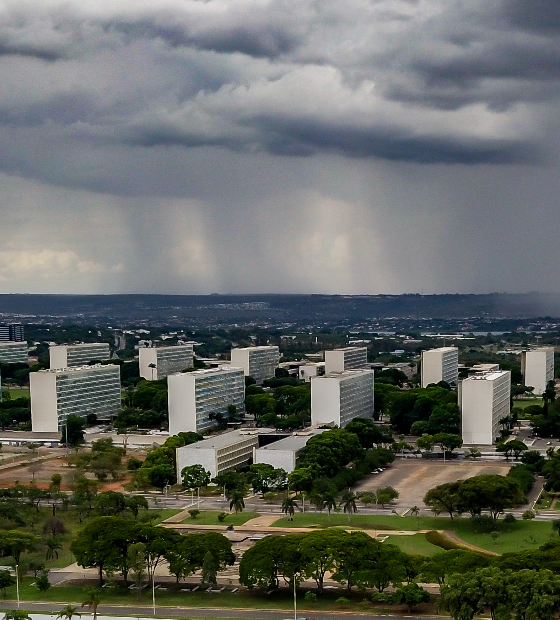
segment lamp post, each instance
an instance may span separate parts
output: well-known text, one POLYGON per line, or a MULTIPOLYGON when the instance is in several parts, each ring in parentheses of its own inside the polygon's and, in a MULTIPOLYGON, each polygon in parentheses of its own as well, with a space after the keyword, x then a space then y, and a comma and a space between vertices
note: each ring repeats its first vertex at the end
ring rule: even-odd
POLYGON ((20 608, 20 603, 19 584, 19 567, 17 563, 15 567, 16 569, 16 589, 17 601, 17 605, 18 611, 20 608))
POLYGON ((294 586, 293 590, 294 600, 294 620, 297 620, 297 603, 296 586, 296 582, 295 571, 293 577, 294 586))

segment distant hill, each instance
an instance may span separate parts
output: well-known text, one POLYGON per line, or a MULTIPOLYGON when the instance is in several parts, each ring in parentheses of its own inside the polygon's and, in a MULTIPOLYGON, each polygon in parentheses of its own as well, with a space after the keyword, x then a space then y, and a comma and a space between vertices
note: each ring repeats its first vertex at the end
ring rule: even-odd
POLYGON ((491 317, 499 318, 560 317, 560 294, 529 293, 525 294, 507 294, 496 293, 483 295, 468 294, 420 295, 416 294, 398 295, 365 295, 357 296, 335 295, 82 295, 15 295, 8 294, 0 295, 0 314, 21 315, 28 322, 33 322, 33 317, 51 317, 86 320, 90 318, 104 318, 119 321, 159 321, 188 320, 198 321, 249 320, 253 317, 259 321, 309 323, 340 321, 348 320, 354 322, 364 319, 396 317, 429 318, 491 317))

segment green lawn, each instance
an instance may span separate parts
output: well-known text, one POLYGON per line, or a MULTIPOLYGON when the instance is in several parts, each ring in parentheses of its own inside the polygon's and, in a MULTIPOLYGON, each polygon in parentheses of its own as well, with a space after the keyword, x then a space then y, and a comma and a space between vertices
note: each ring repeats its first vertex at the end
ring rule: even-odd
POLYGON ((29 399, 30 397, 30 390, 28 389, 10 389, 6 391, 8 391, 10 395, 12 400, 14 400, 20 398, 25 398, 29 399))
POLYGON ((443 549, 432 544, 427 541, 424 534, 416 534, 412 536, 389 536, 385 542, 396 545, 404 552, 413 555, 421 555, 430 556, 443 551, 443 549))
POLYGON ((532 405, 537 405, 542 406, 543 402, 541 397, 534 397, 536 398, 520 399, 521 400, 515 399, 513 401, 513 407, 525 408, 532 405))
POLYGON ((191 516, 181 522, 185 524, 212 525, 220 525, 224 526, 231 525, 237 526, 245 524, 249 520, 259 516, 257 512, 244 511, 236 514, 234 513, 227 513, 227 516, 223 522, 220 522, 217 518, 221 511, 201 511, 200 515, 195 520, 191 516))
POLYGON ((509 525, 504 524, 500 521, 497 528, 498 538, 494 541, 489 533, 485 534, 478 533, 473 527, 468 517, 456 517, 453 521, 446 517, 411 517, 362 515, 358 514, 353 516, 350 525, 346 516, 338 513, 332 514, 330 525, 326 514, 305 513, 307 514, 296 514, 293 522, 289 521, 284 517, 275 522, 274 526, 285 527, 317 527, 344 526, 358 529, 363 528, 373 530, 377 529, 381 531, 391 529, 408 531, 420 529, 425 530, 451 530, 456 532, 459 537, 468 542, 499 554, 524 549, 534 549, 547 542, 551 539, 553 532, 550 522, 532 521, 524 521, 518 520, 515 524, 509 525))
POLYGON ((159 510, 154 511, 160 515, 155 519, 154 518, 153 524, 156 525, 169 518, 177 514, 182 511, 175 509, 163 509, 159 510))

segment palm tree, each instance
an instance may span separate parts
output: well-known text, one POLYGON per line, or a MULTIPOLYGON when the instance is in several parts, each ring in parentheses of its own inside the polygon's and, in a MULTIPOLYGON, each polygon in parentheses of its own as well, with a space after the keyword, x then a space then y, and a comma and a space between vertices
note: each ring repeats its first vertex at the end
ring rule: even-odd
POLYGON ((321 495, 315 494, 311 494, 310 496, 309 494, 309 499, 310 503, 314 506, 315 512, 316 513, 318 508, 322 513, 323 508, 324 510, 325 505, 324 501, 321 495))
POLYGON ((243 492, 237 489, 233 489, 229 495, 229 500, 230 500, 229 504, 230 512, 233 508, 236 514, 241 511, 245 508, 244 497, 243 492))
POLYGON ((47 549, 46 554, 46 561, 51 560, 55 558, 58 559, 59 555, 58 551, 63 547, 62 543, 55 538, 50 538, 46 540, 47 549))
POLYGON ((148 368, 152 369, 151 370, 151 379, 154 380, 154 371, 157 367, 155 363, 150 363, 149 365, 148 363, 148 368))
POLYGON ((74 615, 81 617, 81 613, 78 612, 78 608, 71 605, 72 604, 67 604, 58 614, 56 617, 58 619, 71 620, 74 615))
POLYGON ((326 491, 328 492, 323 493, 322 498, 324 505, 328 511, 328 518, 330 523, 331 517, 331 511, 337 507, 337 501, 335 493, 331 491, 326 491))
POLYGON ((293 518, 296 508, 299 508, 298 502, 291 496, 287 495, 284 499, 282 503, 282 510, 286 515, 290 514, 289 520, 293 522, 293 518))
POLYGON ((411 515, 416 516, 417 518, 417 531, 419 528, 419 518, 420 510, 418 506, 416 505, 415 505, 411 508, 410 509, 411 515))
POLYGON ((81 607, 90 607, 92 611, 93 616, 93 620, 96 620, 97 616, 97 610, 99 605, 101 601, 101 590, 97 588, 91 588, 87 590, 87 596, 86 601, 82 602, 81 607))
POLYGON ((28 612, 24 610, 9 610, 5 612, 4 620, 32 620, 28 612))
POLYGON ((341 498, 340 506, 342 506, 345 513, 347 513, 349 523, 351 520, 351 514, 356 513, 357 511, 356 501, 359 497, 349 489, 345 491, 341 498))

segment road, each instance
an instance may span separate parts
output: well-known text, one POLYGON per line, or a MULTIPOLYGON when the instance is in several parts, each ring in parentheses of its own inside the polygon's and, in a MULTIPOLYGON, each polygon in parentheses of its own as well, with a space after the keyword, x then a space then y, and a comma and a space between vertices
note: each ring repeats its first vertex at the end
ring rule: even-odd
MULTIPOLYGON (((240 618, 256 620, 285 620, 293 617, 293 611, 287 610, 259 610, 227 608, 173 607, 156 607, 156 616, 166 618, 195 616, 201 618, 240 618)), ((402 620, 414 618, 425 620, 442 620, 449 617, 440 615, 436 616, 404 614, 383 614, 348 612, 330 612, 322 611, 302 611, 297 614, 298 618, 305 618, 309 620, 320 620, 332 618, 334 620, 375 620, 383 618, 391 618, 395 620, 402 620)), ((153 616, 153 608, 149 606, 135 606, 99 605, 98 614, 107 614, 140 618, 153 616)), ((21 608, 30 612, 57 613, 67 602, 53 603, 35 603, 21 602, 21 608)), ((3 601, 0 607, 2 611, 16 608, 16 601, 3 601)))

